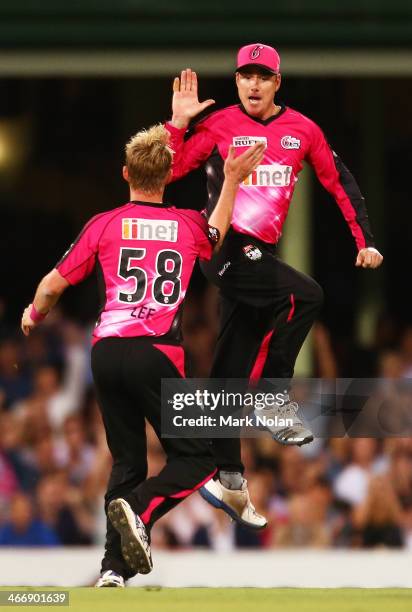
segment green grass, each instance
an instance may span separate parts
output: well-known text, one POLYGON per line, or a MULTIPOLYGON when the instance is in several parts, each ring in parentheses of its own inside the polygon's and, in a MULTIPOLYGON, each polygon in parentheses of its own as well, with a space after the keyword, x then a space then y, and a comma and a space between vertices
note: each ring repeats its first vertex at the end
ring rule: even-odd
MULTIPOLYGON (((410 612, 412 608, 412 589, 255 589, 248 588, 218 589, 197 588, 183 589, 167 589, 151 587, 147 588, 106 589, 83 588, 67 589, 70 593, 70 607, 60 607, 61 610, 88 612, 121 612, 131 610, 138 612, 291 612, 388 612, 410 612)), ((27 606, 17 606, 22 610, 34 609, 27 606)), ((15 586, 8 590, 16 590, 15 586)), ((6 590, 7 586, 0 589, 6 590)))

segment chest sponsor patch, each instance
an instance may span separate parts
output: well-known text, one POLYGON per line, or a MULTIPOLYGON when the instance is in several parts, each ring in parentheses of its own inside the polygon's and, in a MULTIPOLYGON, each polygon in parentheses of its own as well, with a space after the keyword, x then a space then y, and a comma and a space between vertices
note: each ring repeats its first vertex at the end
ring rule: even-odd
POLYGON ((243 247, 243 250, 246 257, 253 261, 259 261, 262 257, 262 253, 260 249, 254 245, 250 244, 243 247))
POLYGON ((267 147, 267 139, 266 137, 256 136, 235 136, 237 137, 233 137, 233 146, 236 147, 248 147, 252 146, 257 143, 261 143, 262 141, 267 147))
POLYGON ((301 140, 292 136, 288 135, 286 135, 281 138, 281 146, 285 149, 300 149, 301 145, 301 140))
POLYGON ((248 187, 273 187, 288 186, 290 183, 292 172, 292 167, 278 164, 272 164, 270 165, 259 165, 242 183, 243 186, 248 187))
POLYGON ((127 240, 147 240, 177 242, 178 232, 178 222, 174 220, 167 220, 128 218, 122 218, 122 239, 127 240))

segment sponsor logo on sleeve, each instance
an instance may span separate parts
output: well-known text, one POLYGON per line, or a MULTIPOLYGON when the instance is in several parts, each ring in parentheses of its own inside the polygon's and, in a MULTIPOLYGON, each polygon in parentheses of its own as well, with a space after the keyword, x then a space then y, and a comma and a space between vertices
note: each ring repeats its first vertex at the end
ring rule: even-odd
POLYGON ((150 240, 172 242, 177 242, 178 234, 178 222, 174 220, 161 220, 130 218, 122 218, 122 239, 127 240, 140 240, 145 241, 150 240))
POLYGON ((237 136, 233 137, 233 146, 236 147, 249 147, 254 145, 254 144, 262 142, 267 146, 267 139, 266 137, 256 136, 237 136))
POLYGON ((278 164, 272 164, 270 165, 260 165, 243 181, 242 185, 246 187, 276 187, 289 186, 290 184, 292 172, 292 167, 278 164))
POLYGON ((300 149, 301 145, 301 140, 292 136, 288 135, 286 135, 281 138, 281 146, 285 149, 300 149))

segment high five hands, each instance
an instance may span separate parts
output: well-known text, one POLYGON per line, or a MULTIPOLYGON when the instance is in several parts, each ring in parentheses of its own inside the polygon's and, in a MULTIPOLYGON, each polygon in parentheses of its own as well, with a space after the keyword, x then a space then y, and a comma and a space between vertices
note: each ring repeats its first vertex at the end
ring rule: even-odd
POLYGON ((180 78, 176 76, 173 83, 172 116, 172 125, 178 128, 186 128, 191 119, 208 107, 215 103, 215 100, 209 99, 203 102, 199 102, 198 97, 198 85, 196 72, 190 69, 182 70, 180 78))

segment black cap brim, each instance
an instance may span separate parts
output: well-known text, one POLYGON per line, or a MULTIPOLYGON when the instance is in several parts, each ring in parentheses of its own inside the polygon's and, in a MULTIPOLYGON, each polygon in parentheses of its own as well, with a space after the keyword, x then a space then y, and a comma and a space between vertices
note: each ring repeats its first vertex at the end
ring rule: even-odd
POLYGON ((258 63, 250 63, 237 68, 235 72, 242 72, 242 71, 246 72, 254 70, 259 69, 259 71, 265 74, 272 75, 272 76, 277 74, 277 72, 273 70, 272 70, 266 66, 258 63))

